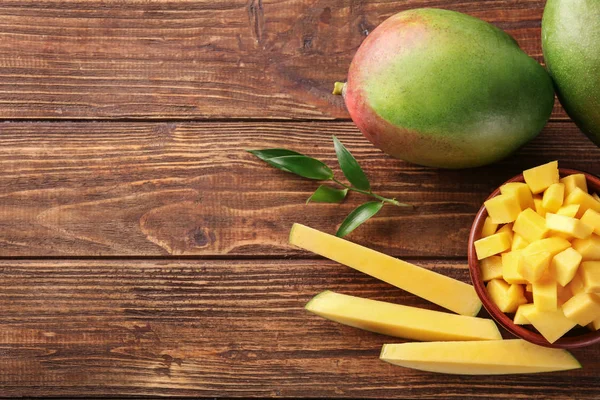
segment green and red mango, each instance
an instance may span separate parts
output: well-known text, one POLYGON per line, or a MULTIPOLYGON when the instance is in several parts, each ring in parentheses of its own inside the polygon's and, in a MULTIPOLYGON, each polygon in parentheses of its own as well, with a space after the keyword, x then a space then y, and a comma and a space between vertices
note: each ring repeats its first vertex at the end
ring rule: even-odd
POLYGON ((600 0, 548 0, 545 7, 542 25, 542 40, 545 62, 554 81, 559 100, 569 115, 596 145, 600 146, 600 0))
POLYGON ((522 51, 512 37, 492 25, 473 17, 456 12, 438 9, 416 9, 399 13, 386 20, 368 36, 358 50, 351 64, 344 92, 346 105, 353 120, 366 137, 376 146, 392 156, 421 165, 449 168, 464 168, 489 164, 507 156, 538 134, 548 119, 553 108, 554 96, 551 80, 545 69, 522 51))

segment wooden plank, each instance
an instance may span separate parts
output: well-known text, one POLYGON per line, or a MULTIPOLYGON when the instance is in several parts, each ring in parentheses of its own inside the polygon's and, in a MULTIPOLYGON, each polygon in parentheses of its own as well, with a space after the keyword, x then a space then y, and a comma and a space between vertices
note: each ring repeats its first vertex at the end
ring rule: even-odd
POLYGON ((462 171, 440 170, 412 165, 386 156, 367 142, 350 122, 336 123, 191 123, 175 124, 155 123, 7 123, 0 125, 0 249, 0 256, 158 256, 162 255, 243 256, 280 256, 303 254, 287 245, 288 231, 295 221, 332 233, 348 213, 368 198, 353 193, 344 205, 304 203, 318 184, 271 168, 243 150, 253 148, 286 147, 320 158, 332 166, 337 166, 330 135, 335 134, 353 151, 373 182, 373 191, 417 205, 415 211, 386 206, 379 215, 350 235, 351 240, 400 256, 433 257, 464 257, 471 221, 482 202, 494 188, 523 169, 558 158, 562 166, 582 169, 600 175, 600 151, 570 123, 551 123, 536 140, 512 157, 493 166, 462 171))
MULTIPOLYGON (((405 397, 449 398, 453 397, 542 398, 587 397, 599 394, 600 347, 594 346, 573 352, 585 367, 581 370, 554 374, 468 377, 431 374, 392 366, 378 360, 381 344, 402 340, 361 331, 336 324, 306 313, 302 307, 313 295, 325 289, 392 302, 435 308, 420 299, 337 264, 323 261, 122 261, 4 261, 0 262, 0 351, 1 356, 0 383, 2 396, 53 396, 152 395, 326 397, 382 398, 405 397)), ((430 261, 422 265, 468 282, 465 262, 430 261)))
MULTIPOLYGON (((57 0, 4 0, 0 5, 0 119, 73 119, 130 118, 182 119, 227 118, 275 118, 314 119, 349 118, 340 98, 330 94, 333 82, 344 79, 352 56, 366 35, 388 16, 405 9, 420 7, 441 7, 469 13, 499 26, 514 36, 526 52, 541 61, 540 24, 544 0, 488 0, 484 1, 448 0, 424 0, 375 2, 339 0, 233 0, 225 1, 187 0, 131 1, 109 0, 71 1, 57 0)), ((557 107, 554 117, 565 118, 557 107)))

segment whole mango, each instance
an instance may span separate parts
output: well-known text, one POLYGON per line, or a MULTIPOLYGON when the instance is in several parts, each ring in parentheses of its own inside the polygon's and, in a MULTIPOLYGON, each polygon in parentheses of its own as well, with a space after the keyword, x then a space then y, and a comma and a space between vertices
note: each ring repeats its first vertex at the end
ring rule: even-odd
POLYGON ((537 135, 547 121, 553 108, 554 94, 551 80, 545 69, 521 50, 513 38, 501 30, 481 20, 461 13, 439 9, 414 9, 396 14, 379 25, 364 41, 353 58, 343 91, 338 84, 336 92, 343 92, 348 110, 355 124, 374 145, 392 156, 421 165, 448 168, 464 168, 485 165, 504 158, 537 135))
POLYGON ((545 7, 542 25, 542 42, 545 62, 554 81, 559 99, 568 114, 578 126, 596 145, 600 146, 600 0, 548 0, 545 7))

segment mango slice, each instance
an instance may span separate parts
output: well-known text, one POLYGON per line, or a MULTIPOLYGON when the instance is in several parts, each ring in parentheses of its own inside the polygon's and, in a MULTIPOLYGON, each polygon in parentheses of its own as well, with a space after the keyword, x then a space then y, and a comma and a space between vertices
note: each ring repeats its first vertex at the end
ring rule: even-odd
POLYGON ((566 370, 581 368, 581 364, 568 352, 564 350, 547 348, 535 345, 520 339, 500 340, 469 342, 441 342, 419 343, 385 344, 382 349, 380 359, 395 365, 426 371, 450 374, 479 375, 490 375, 532 373, 566 370))
POLYGON ((422 341, 471 340, 481 340, 502 339, 501 335, 496 325, 492 320, 429 310, 341 294, 330 291, 326 291, 317 295, 306 304, 305 309, 315 314, 333 321, 361 329, 392 336, 422 341))
POLYGON ((353 243, 335 236, 327 234, 300 224, 294 224, 290 233, 290 244, 297 246, 355 269, 420 297, 447 309, 462 315, 473 316, 477 315, 482 306, 473 286, 446 276, 353 243))

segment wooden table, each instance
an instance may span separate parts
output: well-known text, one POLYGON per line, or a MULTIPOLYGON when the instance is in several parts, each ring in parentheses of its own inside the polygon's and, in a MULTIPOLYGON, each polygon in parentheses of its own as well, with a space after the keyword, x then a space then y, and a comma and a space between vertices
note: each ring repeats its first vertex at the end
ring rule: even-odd
POLYGON ((389 15, 406 8, 428 6, 448 8, 472 14, 509 31, 529 54, 541 61, 540 24, 544 0, 441 1, 291 0, 208 1, 204 0, 3 0, 0 4, 0 213, 0 396, 116 396, 135 395, 357 397, 473 397, 554 398, 600 395, 600 346, 573 351, 585 368, 563 373, 491 377, 445 376, 394 367, 378 360, 381 344, 399 340, 338 325, 304 312, 303 304, 323 289, 432 308, 430 304, 369 277, 289 246, 286 237, 294 221, 330 232, 363 198, 352 195, 344 205, 303 204, 316 185, 268 167, 243 150, 252 148, 287 147, 336 164, 330 135, 336 134, 356 156, 380 193, 418 205, 414 212, 387 207, 348 239, 466 281, 466 243, 470 224, 483 199, 494 187, 524 168, 559 158, 561 165, 600 174, 600 149, 591 144, 557 106, 550 122, 539 137, 510 158, 492 166, 472 170, 446 171, 416 166, 387 157, 364 140, 350 120, 341 99, 330 94, 334 80, 343 80, 350 60, 364 37, 389 15))

